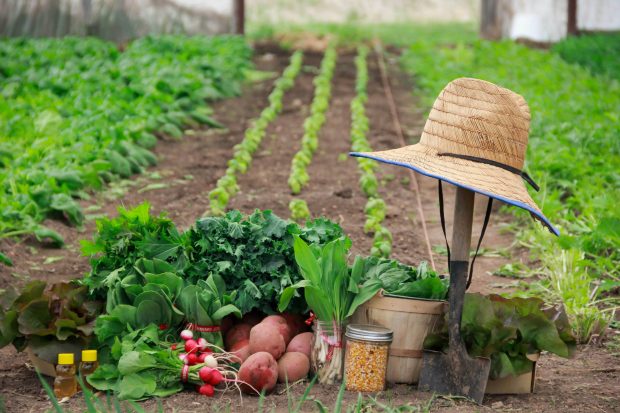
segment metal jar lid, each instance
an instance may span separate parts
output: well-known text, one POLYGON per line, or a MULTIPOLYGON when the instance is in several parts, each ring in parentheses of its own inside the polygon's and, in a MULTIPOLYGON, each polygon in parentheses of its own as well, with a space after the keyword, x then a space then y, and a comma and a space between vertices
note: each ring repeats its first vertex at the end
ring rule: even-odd
POLYGON ((350 324, 352 325, 347 325, 345 335, 348 338, 373 342, 391 342, 393 339, 393 331, 387 328, 378 325, 358 324, 350 324))

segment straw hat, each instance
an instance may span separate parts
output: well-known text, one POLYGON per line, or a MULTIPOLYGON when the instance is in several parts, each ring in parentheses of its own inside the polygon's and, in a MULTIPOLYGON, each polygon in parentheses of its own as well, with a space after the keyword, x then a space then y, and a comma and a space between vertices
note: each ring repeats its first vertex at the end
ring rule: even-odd
POLYGON ((509 90, 482 80, 470 78, 459 78, 449 83, 438 96, 430 112, 419 143, 392 150, 363 153, 351 153, 352 156, 364 157, 387 163, 406 167, 425 175, 444 181, 525 209, 544 224, 552 233, 559 235, 558 230, 554 228, 530 196, 523 181, 525 180, 537 189, 536 185, 523 170, 530 126, 530 110, 523 97, 509 90))

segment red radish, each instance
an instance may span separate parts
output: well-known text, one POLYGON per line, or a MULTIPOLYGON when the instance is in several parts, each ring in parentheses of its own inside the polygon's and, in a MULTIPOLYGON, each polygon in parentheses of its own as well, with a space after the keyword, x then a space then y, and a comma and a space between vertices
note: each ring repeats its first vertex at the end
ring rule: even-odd
POLYGON ((214 393, 214 389, 212 385, 208 384, 204 384, 202 385, 201 385, 198 392, 202 395, 204 395, 208 397, 213 397, 214 393))
POLYGON ((171 350, 176 350, 177 348, 177 344, 172 344, 171 346, 171 350))
POLYGON ((196 352, 198 349, 198 345, 196 341, 192 339, 188 339, 185 343, 185 351, 188 353, 196 352))
POLYGON ((216 386, 223 381, 223 376, 220 371, 216 370, 212 370, 210 380, 208 381, 210 385, 216 386))
POLYGON ((180 353, 178 356, 180 360, 184 362, 186 364, 188 364, 187 354, 185 353, 180 353))
POLYGON ((186 330, 188 329, 181 331, 180 336, 182 339, 186 341, 189 340, 193 338, 193 332, 190 330, 186 330))
POLYGON ((209 383, 211 380, 213 373, 215 370, 209 367, 205 366, 199 370, 199 376, 201 380, 205 383, 209 383))
POLYGON ((205 361, 204 362, 206 366, 213 368, 217 368, 218 364, 217 359, 212 355, 210 354, 205 357, 205 361))
POLYGON ((200 350, 201 351, 205 351, 208 347, 208 343, 206 339, 201 337, 197 340, 197 345, 200 350))
POLYGON ((192 353, 191 353, 186 356, 187 364, 192 365, 194 365, 198 363, 198 357, 196 354, 192 353))
POLYGON ((200 363, 204 363, 205 361, 205 359, 209 353, 201 352, 203 353, 201 353, 197 355, 199 364, 200 363))

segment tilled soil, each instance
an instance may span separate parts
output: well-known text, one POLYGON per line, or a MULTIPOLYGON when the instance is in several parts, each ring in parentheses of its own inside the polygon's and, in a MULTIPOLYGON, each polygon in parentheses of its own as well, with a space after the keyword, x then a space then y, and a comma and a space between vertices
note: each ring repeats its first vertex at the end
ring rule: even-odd
MULTIPOLYGON (((234 145, 240 142, 251 119, 265 106, 271 80, 246 87, 243 96, 214 104, 216 118, 229 128, 225 131, 197 131, 179 141, 163 139, 155 149, 161 162, 145 174, 96 195, 83 203, 87 213, 113 215, 118 205, 133 206, 144 201, 150 202, 155 212, 166 211, 181 228, 189 227, 208 207, 208 192, 223 173, 234 145), (147 190, 152 183, 165 183, 164 188, 147 190)), ((309 168, 310 182, 297 197, 307 201, 313 216, 324 215, 340 223, 353 241, 354 253, 368 254, 373 238, 363 232, 365 198, 359 187, 356 159, 344 156, 350 149, 350 102, 354 95, 353 54, 341 52, 333 80, 332 101, 319 140, 319 147, 309 168)), ((433 398, 432 411, 540 411, 549 412, 580 411, 618 411, 619 377, 618 360, 600 347, 583 347, 572 361, 545 354, 538 364, 536 393, 530 395, 488 396, 481 407, 452 398, 433 398)), ((270 126, 247 174, 239 178, 240 191, 229 206, 249 213, 256 208, 271 209, 282 217, 289 217, 288 203, 294 198, 287 185, 292 157, 300 146, 303 122, 308 115, 313 93, 312 81, 322 56, 308 52, 304 59, 304 68, 291 91, 286 93, 282 113, 270 126)), ((29 278, 56 281, 79 277, 89 270, 87 259, 79 254, 79 240, 90 237, 95 227, 91 218, 81 232, 58 221, 45 222, 65 237, 68 245, 62 249, 45 248, 32 240, 0 241, 0 249, 13 259, 15 267, 0 267, 0 287, 24 284, 29 278)), ((415 193, 408 189, 409 172, 402 168, 382 164, 379 174, 382 184, 380 191, 388 206, 388 215, 384 224, 394 235, 393 257, 413 265, 428 259, 415 193)), ((43 411, 52 408, 24 355, 9 347, 0 350, 0 393, 8 412, 43 411)), ((375 56, 370 54, 367 114, 371 124, 369 140, 375 150, 401 146, 390 115, 375 56)), ((164 411, 186 412, 211 410, 256 411, 259 403, 256 397, 240 397, 232 391, 214 399, 206 399, 193 392, 185 392, 162 400, 164 411)), ((412 84, 392 60, 389 65, 391 82, 401 121, 409 144, 416 142, 424 122, 424 116, 411 94, 412 84)), ((441 246, 444 242, 439 222, 435 180, 418 176, 424 213, 432 246, 441 246)), ((504 257, 481 256, 477 262, 472 291, 492 292, 505 287, 508 281, 488 274, 511 259, 504 257)), ((418 392, 411 386, 397 385, 379 396, 380 402, 395 405, 426 406, 431 395, 418 392)), ((256 63, 260 69, 281 72, 288 62, 288 54, 271 46, 257 48, 256 63)), ((510 218, 495 213, 482 246, 492 250, 504 250, 511 245, 511 235, 500 234, 499 225, 510 218)), ((337 387, 316 385, 310 396, 331 409, 336 400, 337 387)), ((262 404, 266 410, 287 411, 288 395, 283 385, 262 404)), ((473 241, 481 223, 486 200, 477 198, 473 241)), ((453 204, 451 188, 446 186, 446 207, 449 233, 453 204)), ((292 385, 288 393, 296 401, 303 395, 305 383, 292 385)), ((74 397, 65 406, 72 411, 84 411, 83 400, 74 397)), ((437 270, 446 271, 446 256, 434 253, 437 270)), ((317 411, 317 403, 311 400, 303 405, 303 411, 317 411)), ((352 406, 357 400, 357 394, 345 393, 345 403, 352 406)), ((155 401, 146 401, 144 408, 156 410, 155 401)), ((523 251, 512 251, 513 256, 523 260, 523 251)))

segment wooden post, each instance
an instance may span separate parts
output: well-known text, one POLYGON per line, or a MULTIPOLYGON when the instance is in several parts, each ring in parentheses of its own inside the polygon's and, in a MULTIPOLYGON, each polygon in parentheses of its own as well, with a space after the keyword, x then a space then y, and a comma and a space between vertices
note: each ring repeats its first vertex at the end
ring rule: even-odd
POLYGON ((577 0, 568 0, 568 8, 567 31, 567 36, 574 36, 578 34, 577 21, 577 0))
POLYGON ((451 255, 451 261, 469 261, 469 254, 471 239, 475 193, 457 186, 453 224, 451 255))
POLYGON ((243 35, 245 32, 245 13, 244 0, 234 0, 234 4, 235 26, 235 33, 243 35))

